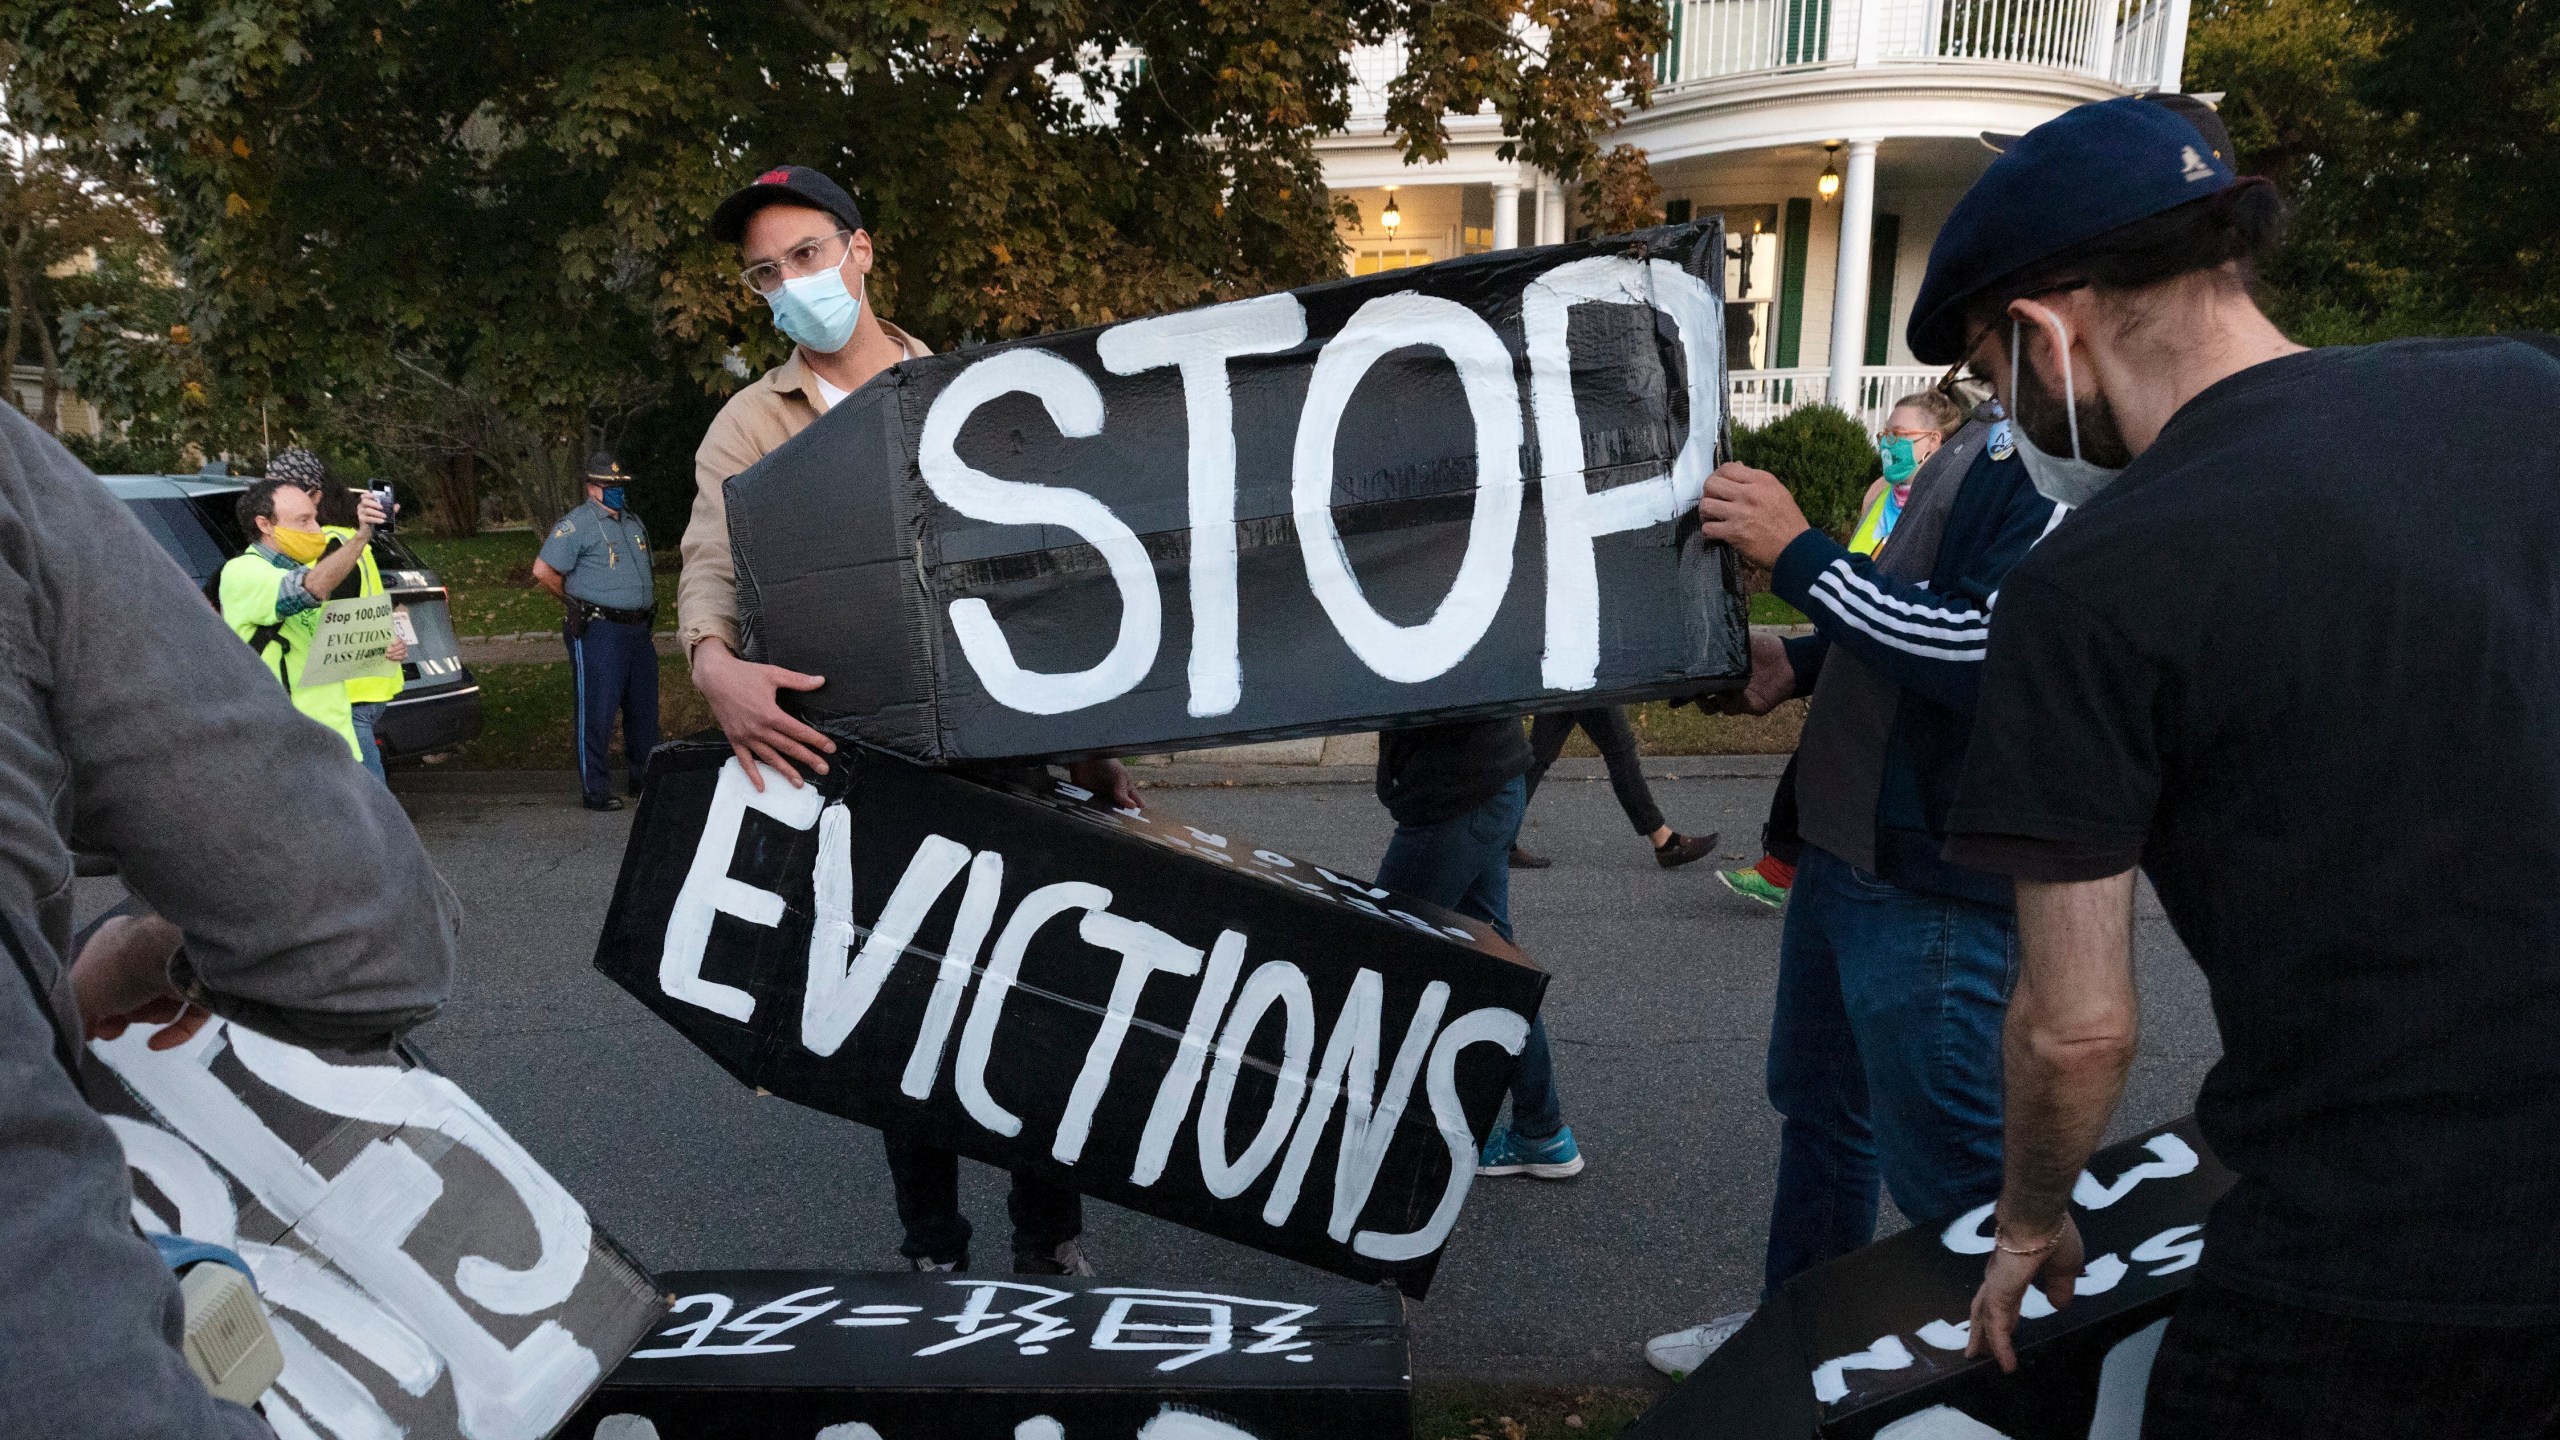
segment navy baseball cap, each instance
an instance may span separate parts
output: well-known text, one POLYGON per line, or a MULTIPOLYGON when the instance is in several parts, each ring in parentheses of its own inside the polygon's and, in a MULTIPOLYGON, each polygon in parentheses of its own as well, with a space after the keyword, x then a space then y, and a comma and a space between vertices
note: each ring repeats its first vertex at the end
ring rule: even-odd
POLYGON ((1924 364, 1951 364, 1962 357, 1964 307, 1974 296, 2017 272, 2126 225, 2221 191, 2236 183, 2236 174, 2186 117, 2140 96, 2081 105, 2031 130, 1999 155, 1956 205, 1934 242, 1906 334, 1911 352, 1924 364))
POLYGON ((741 241, 749 218, 760 209, 779 202, 817 209, 835 216, 849 231, 867 228, 854 198, 831 178, 806 166, 786 165, 767 170, 757 176, 753 182, 724 199, 712 216, 713 237, 726 244, 741 241))

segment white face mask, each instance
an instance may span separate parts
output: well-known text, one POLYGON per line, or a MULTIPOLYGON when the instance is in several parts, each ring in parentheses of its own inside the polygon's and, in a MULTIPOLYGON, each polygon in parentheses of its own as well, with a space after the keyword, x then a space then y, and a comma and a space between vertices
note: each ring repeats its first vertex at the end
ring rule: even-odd
POLYGON ((2049 454, 2036 447, 2019 417, 2017 402, 2018 374, 2022 364, 2021 323, 2013 317, 2012 332, 2010 393, 2007 399, 2011 433, 2020 459, 2039 493, 2058 504, 2075 509, 2087 503, 2123 473, 2121 469, 2099 466, 2082 458, 2067 328, 2056 318, 2068 428, 2073 452, 2069 460, 2049 454))

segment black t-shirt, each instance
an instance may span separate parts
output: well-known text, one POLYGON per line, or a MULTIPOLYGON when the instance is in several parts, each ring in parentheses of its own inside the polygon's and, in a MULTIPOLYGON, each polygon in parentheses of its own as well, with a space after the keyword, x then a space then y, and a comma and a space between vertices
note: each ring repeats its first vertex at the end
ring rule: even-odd
POLYGON ((2402 342, 2300 353, 2242 371, 2189 402, 2121 479, 2054 530, 2007 578, 1998 606, 1948 858, 2025 878, 2091 880, 2141 865, 2208 979, 2225 1050, 2197 1102, 2203 1133, 2241 1180, 2212 1216, 2204 1265, 2218 1279, 2267 1299, 2371 1318, 2507 1325, 2560 1319, 2560 527, 2560 469, 2548 431, 2560 414, 2560 346, 2539 338, 2402 342))
POLYGON ((1453 723, 1381 732, 1376 787, 1379 798, 1400 825, 1428 825, 1451 819, 1477 808, 1531 768, 1534 759, 1520 722, 1516 718, 1453 723))

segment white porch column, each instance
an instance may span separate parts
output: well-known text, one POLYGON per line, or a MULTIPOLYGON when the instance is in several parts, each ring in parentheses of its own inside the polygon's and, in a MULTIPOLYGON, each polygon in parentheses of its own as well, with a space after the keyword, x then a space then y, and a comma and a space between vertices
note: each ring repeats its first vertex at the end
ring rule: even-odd
POLYGON ((2089 0, 2091 17, 2084 58, 2084 71, 2097 79, 2114 80, 2115 44, 2120 0, 2089 0))
POLYGON ((1567 232, 1564 197, 1561 185, 1550 176, 1540 179, 1538 190, 1538 226, 1537 243, 1543 245, 1563 243, 1567 232))
POLYGON ((1859 380, 1865 346, 1875 199, 1877 140, 1849 140, 1841 199, 1841 224, 1834 295, 1829 363, 1829 403, 1855 417, 1859 412, 1859 380))
POLYGON ((1492 186, 1493 202, 1492 247, 1496 251, 1517 248, 1519 244, 1519 205, 1522 187, 1516 181, 1508 183, 1497 182, 1492 186))
POLYGON ((2156 86, 2163 93, 2178 93, 2182 86, 2183 57, 2190 15, 2190 0, 2169 0, 2160 54, 2161 67, 2156 86))

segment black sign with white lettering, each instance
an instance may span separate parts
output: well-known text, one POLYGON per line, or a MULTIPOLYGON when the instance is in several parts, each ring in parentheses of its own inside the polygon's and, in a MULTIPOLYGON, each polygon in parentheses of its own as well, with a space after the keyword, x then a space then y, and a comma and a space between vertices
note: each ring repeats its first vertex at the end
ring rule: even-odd
POLYGON ((1383 1440, 1410 1435, 1409 1364, 1400 1299, 1391 1291, 1337 1285, 1281 1295, 1114 1279, 782 1271, 676 1272, 659 1277, 675 1300, 664 1327, 638 1347, 560 1435, 560 1440, 702 1440, 744 1434, 767 1440, 1383 1440))
POLYGON ((2232 1183, 2189 1117, 2098 1153, 2074 1185, 2072 1207, 2088 1256, 2069 1305, 2058 1310, 2038 1290, 2030 1290, 2016 1342, 2020 1369, 2004 1376, 1990 1360, 1965 1359, 1971 1302, 1994 1244, 1990 1204, 1938 1229, 1907 1231, 1793 1279, 1693 1375, 1626 1434, 1633 1440, 1767 1440, 1772 1437, 1866 1440, 1879 1434, 1959 1440, 2087 1440, 2138 1434, 2141 1401, 2160 1334, 2202 1255, 2205 1215, 2232 1183))
POLYGON ((647 1276, 595 1227, 577 1201, 456 1085, 409 1054, 315 1052, 218 1019, 174 1049, 151 1050, 152 1026, 89 1045, 87 1091, 124 1147, 140 1225, 236 1250, 253 1270, 283 1354, 283 1371, 259 1406, 281 1440, 407 1436, 417 1440, 540 1440, 554 1431, 656 1322, 664 1307, 647 1276))
POLYGON ((726 487, 741 606, 757 657, 827 679, 803 704, 875 744, 929 762, 1158 750, 1737 688, 1748 671, 1745 613, 1734 562, 1699 536, 1693 506, 1716 459, 1725 401, 1721 225, 1706 221, 1602 241, 1485 255, 1108 326, 917 359, 886 372, 726 487))
POLYGON ((1388 1280, 1419 1296, 1451 1231, 1547 978, 1485 925, 1166 816, 1096 809, 1086 793, 1032 772, 1037 784, 982 783, 848 745, 828 775, 801 789, 770 776, 758 792, 718 739, 661 747, 631 839, 596 964, 745 1082, 784 1097, 1009 1168, 1043 1171, 1080 1191, 1362 1280, 1388 1280))

